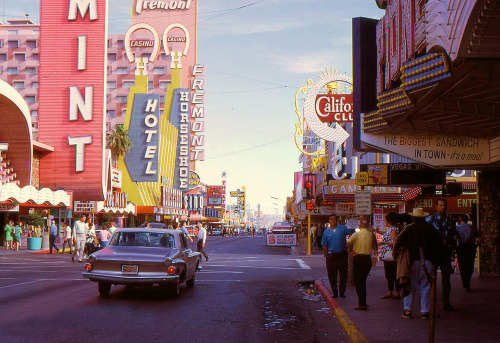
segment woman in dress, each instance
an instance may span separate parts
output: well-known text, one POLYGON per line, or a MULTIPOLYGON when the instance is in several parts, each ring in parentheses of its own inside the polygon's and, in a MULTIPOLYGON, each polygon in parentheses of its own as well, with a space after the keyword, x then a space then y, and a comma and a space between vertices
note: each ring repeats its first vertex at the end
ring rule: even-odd
MULTIPOLYGON (((20 220, 18 224, 14 227, 13 236, 13 240, 14 244, 13 249, 16 249, 14 250, 19 251, 20 243, 21 245, 22 226, 22 222, 20 220)), ((14 222, 11 221, 13 226, 14 222)))
POLYGON ((9 220, 5 226, 4 229, 5 233, 6 249, 13 249, 13 231, 14 233, 13 221, 11 220, 9 220))
POLYGON ((385 275, 387 282, 388 291, 381 299, 387 299, 392 298, 397 299, 401 298, 399 292, 401 288, 396 278, 397 264, 393 257, 393 247, 399 233, 398 222, 399 224, 399 218, 398 214, 394 212, 390 212, 385 218, 387 229, 383 235, 383 239, 381 244, 382 248, 380 254, 380 258, 383 262, 385 275))

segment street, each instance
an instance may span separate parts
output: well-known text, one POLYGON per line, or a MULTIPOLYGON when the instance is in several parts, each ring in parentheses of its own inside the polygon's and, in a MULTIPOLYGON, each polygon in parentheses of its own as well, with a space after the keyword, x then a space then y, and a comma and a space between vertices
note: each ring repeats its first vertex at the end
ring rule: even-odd
POLYGON ((81 277, 82 264, 72 262, 68 254, 33 254, 25 251, 18 254, 0 255, 0 342, 97 342, 302 342, 342 342, 350 341, 320 296, 314 301, 302 299, 308 296, 298 283, 314 279, 311 268, 303 256, 290 256, 290 249, 285 247, 265 247, 263 236, 241 237, 209 237, 206 250, 210 257, 208 263, 203 261, 203 268, 197 275, 195 287, 190 290, 183 285, 180 296, 173 299, 168 299, 159 287, 146 287, 130 288, 123 286, 112 287, 110 298, 101 298, 98 293, 97 285, 81 277))

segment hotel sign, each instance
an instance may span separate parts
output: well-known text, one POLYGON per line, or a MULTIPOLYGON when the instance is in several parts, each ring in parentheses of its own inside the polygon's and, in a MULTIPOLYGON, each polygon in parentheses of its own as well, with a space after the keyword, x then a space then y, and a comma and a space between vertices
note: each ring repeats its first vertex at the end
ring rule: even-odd
POLYGON ((105 128, 105 95, 107 48, 107 0, 41 0, 40 23, 40 40, 45 43, 40 44, 39 109, 39 141, 54 147, 54 152, 40 158, 40 182, 47 187, 72 190, 77 200, 104 200, 107 179, 104 174, 105 128))

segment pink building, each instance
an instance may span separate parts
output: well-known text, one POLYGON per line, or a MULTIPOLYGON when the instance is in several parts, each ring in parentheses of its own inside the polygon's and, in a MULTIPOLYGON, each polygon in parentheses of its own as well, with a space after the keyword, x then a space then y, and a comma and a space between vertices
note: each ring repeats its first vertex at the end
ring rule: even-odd
MULTIPOLYGON (((6 24, 0 22, 0 79, 5 81, 17 89, 29 105, 32 120, 34 139, 38 138, 38 97, 39 35, 40 25, 34 23, 28 19, 8 19, 6 24)), ((124 34, 110 34, 108 38, 107 97, 107 131, 116 124, 122 124, 125 118, 125 114, 129 89, 134 83, 135 64, 128 61, 125 51, 124 34)), ((171 79, 170 70, 170 63, 171 57, 167 57, 162 51, 155 63, 148 65, 149 81, 149 91, 160 94, 161 109, 163 109, 164 95, 171 79)), ((142 56, 149 56, 151 48, 142 48, 143 52, 142 56)))

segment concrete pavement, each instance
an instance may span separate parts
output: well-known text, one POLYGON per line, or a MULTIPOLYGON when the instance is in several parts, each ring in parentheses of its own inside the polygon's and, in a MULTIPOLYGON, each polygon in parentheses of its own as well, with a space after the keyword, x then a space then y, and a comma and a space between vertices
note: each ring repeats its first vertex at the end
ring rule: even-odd
MULTIPOLYGON (((346 299, 331 299, 331 291, 324 264, 318 263, 311 263, 317 275, 316 286, 320 291, 323 284, 325 289, 324 296, 346 331, 354 342, 428 342, 428 335, 429 321, 420 319, 418 301, 414 304, 413 319, 402 319, 403 305, 401 299, 380 299, 388 291, 382 264, 380 261, 371 271, 367 281, 367 302, 370 307, 367 311, 357 311, 353 308, 357 306, 357 298, 354 285, 347 284, 346 299)), ((478 278, 475 273, 471 282, 472 292, 465 292, 461 285, 460 273, 451 276, 452 289, 450 302, 457 308, 457 312, 450 312, 440 311, 440 317, 436 318, 435 342, 500 342, 500 328, 498 324, 500 316, 500 278, 478 278)), ((303 256, 307 250, 305 240, 301 240, 300 245, 294 249, 303 256)), ((322 252, 314 249, 310 258, 323 260, 322 252)), ((438 271, 438 300, 441 296, 441 278, 438 271)))

